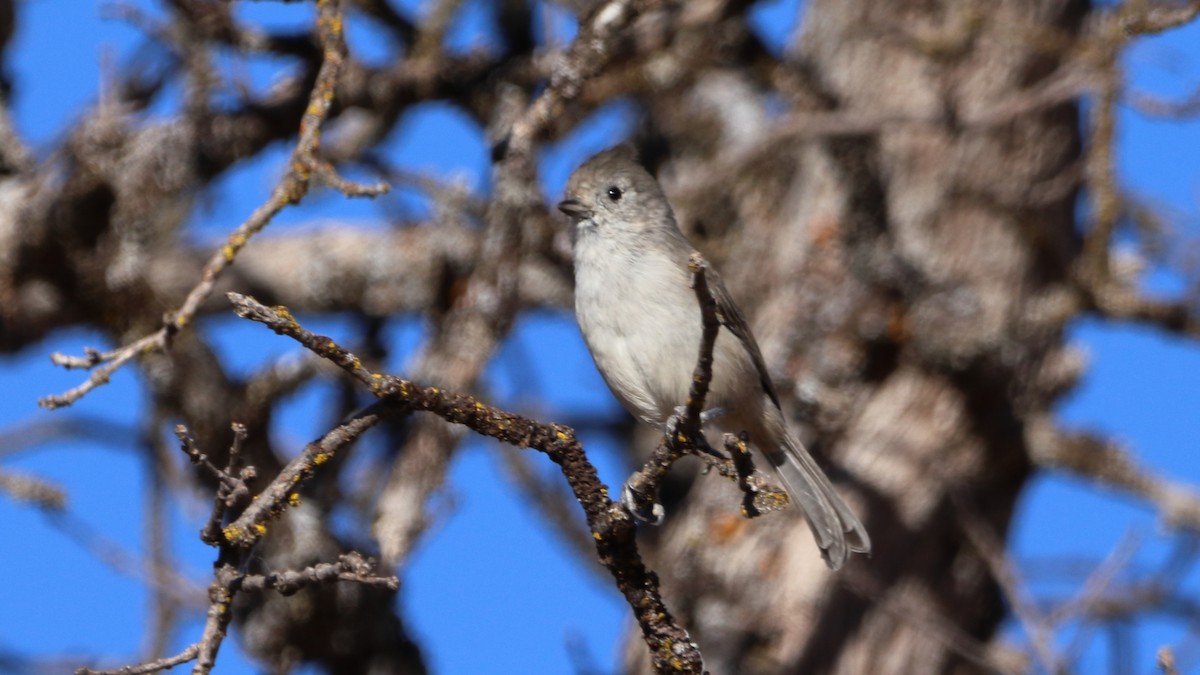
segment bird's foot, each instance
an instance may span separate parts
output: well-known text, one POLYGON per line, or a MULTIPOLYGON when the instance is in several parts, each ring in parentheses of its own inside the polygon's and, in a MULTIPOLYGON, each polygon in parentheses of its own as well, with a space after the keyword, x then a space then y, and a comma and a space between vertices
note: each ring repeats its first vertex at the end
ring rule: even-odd
MULTIPOLYGON (((687 438, 683 433, 683 424, 687 414, 686 406, 677 406, 664 425, 663 431, 668 443, 686 443, 699 450, 715 457, 725 459, 721 453, 709 446, 702 433, 699 438, 687 438)), ((702 427, 710 421, 718 418, 728 412, 722 406, 700 412, 700 422, 702 427)))
MULTIPOLYGON (((682 405, 675 407, 673 414, 669 417, 664 425, 664 434, 670 439, 683 423, 687 415, 687 407, 682 405)), ((700 424, 702 427, 710 422, 726 414, 727 410, 723 407, 716 407, 700 412, 700 424)))
POLYGON ((627 481, 622 487, 621 496, 621 501, 624 506, 638 521, 656 526, 661 524, 665 515, 665 508, 655 500, 653 496, 646 497, 639 494, 637 490, 627 481))

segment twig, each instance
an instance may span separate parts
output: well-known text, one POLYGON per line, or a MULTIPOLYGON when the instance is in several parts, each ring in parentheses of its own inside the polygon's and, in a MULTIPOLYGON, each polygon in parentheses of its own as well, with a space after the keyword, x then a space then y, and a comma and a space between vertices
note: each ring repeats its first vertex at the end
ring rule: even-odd
POLYGON ((1107 278, 1085 278, 1076 279, 1084 308, 1109 319, 1141 322, 1169 332, 1194 337, 1200 337, 1200 310, 1187 300, 1159 300, 1143 296, 1137 289, 1107 278))
POLYGON ((128 439, 137 434, 137 430, 129 426, 96 416, 80 414, 44 417, 30 420, 22 424, 0 431, 0 457, 10 457, 56 440, 86 441, 122 449, 127 448, 128 439))
MULTIPOLYGON (((301 327, 284 307, 268 308, 247 296, 230 292, 228 296, 240 316, 263 324, 277 333, 288 336, 365 384, 377 397, 401 409, 432 412, 443 419, 514 446, 532 448, 546 454, 559 467, 584 511, 600 562, 608 568, 633 611, 658 672, 703 673, 699 648, 674 618, 661 597, 657 575, 646 568, 637 549, 635 523, 625 508, 608 497, 608 492, 571 428, 555 424, 545 424, 487 405, 470 396, 423 386, 402 378, 375 373, 364 367, 361 360, 327 337, 315 335, 301 327)), ((246 550, 263 536, 255 527, 225 528, 229 544, 246 550)))
POLYGON ((108 538, 82 519, 68 512, 54 514, 46 520, 52 527, 84 549, 93 557, 122 575, 150 584, 158 591, 166 594, 178 602, 192 608, 201 606, 202 588, 175 569, 155 567, 153 559, 146 559, 124 549, 121 544, 108 538))
POLYGON ((980 667, 983 672, 1011 675, 1028 672, 1028 668, 1015 669, 998 659, 995 648, 983 643, 978 638, 921 602, 915 602, 910 594, 899 592, 890 584, 886 584, 866 567, 848 567, 841 572, 841 582, 853 593, 869 600, 886 614, 903 623, 919 626, 923 636, 941 644, 967 661, 980 667))
POLYGON ((201 649, 200 642, 191 645, 177 655, 160 659, 135 666, 126 666, 121 668, 104 670, 95 670, 84 667, 76 670, 74 675, 145 675, 169 669, 196 659, 201 649))
POLYGON ((736 471, 738 488, 743 492, 742 512, 748 518, 754 518, 761 515, 762 511, 755 502, 759 494, 759 488, 751 479, 754 473, 754 465, 747 445, 749 436, 743 431, 737 435, 731 434, 725 434, 724 445, 730 455, 736 471))
MULTIPOLYGON (((1093 612, 1092 607, 1102 602, 1110 587, 1120 572, 1126 568, 1140 544, 1140 537, 1128 533, 1107 558, 1088 576, 1076 598, 1053 611, 1046 617, 1052 625, 1064 625, 1077 617, 1086 617, 1093 612)), ((1083 650, 1093 626, 1085 621, 1064 651, 1068 663, 1073 662, 1083 650)))
POLYGON ((1200 15, 1200 1, 1190 0, 1182 3, 1150 2, 1139 2, 1125 3, 1117 18, 1124 35, 1130 38, 1140 36, 1157 34, 1184 25, 1200 15))
POLYGON ((166 470, 170 449, 165 439, 160 433, 162 417, 155 412, 150 415, 142 436, 149 484, 143 509, 145 544, 153 575, 149 613, 149 629, 144 654, 149 659, 161 658, 168 651, 180 614, 180 603, 164 590, 170 582, 165 570, 179 569, 172 553, 169 519, 169 508, 166 470))
POLYGON ((1164 675, 1180 675, 1176 667, 1174 654, 1171 648, 1167 646, 1160 646, 1156 655, 1156 664, 1160 671, 1164 675))
POLYGON ((221 529, 221 533, 205 541, 214 545, 227 542, 242 546, 258 541, 267 532, 267 524, 281 514, 286 508, 300 504, 299 489, 313 476, 318 467, 333 459, 340 450, 353 442, 387 415, 402 411, 389 401, 380 401, 357 414, 351 419, 325 434, 321 439, 307 445, 276 477, 233 522, 221 529))
POLYGON ((61 511, 66 507, 67 495, 63 489, 53 484, 34 477, 0 470, 0 492, 5 492, 14 500, 31 503, 40 508, 52 511, 61 511))
POLYGON ((975 512, 965 499, 954 498, 955 510, 964 533, 985 563, 996 581, 1004 592, 1015 615, 1029 639, 1036 657, 1046 673, 1051 674, 1059 672, 1059 661, 1054 651, 1052 635, 1045 617, 1041 615, 1027 595, 1015 568, 1005 554, 1003 543, 984 519, 975 512))
MULTIPOLYGON (((234 593, 227 585, 223 585, 219 580, 214 580, 209 586, 209 605, 204 629, 198 644, 199 648, 193 670, 193 675, 207 675, 215 665, 216 657, 227 633, 228 626, 232 618, 232 609, 234 593)), ((216 575, 218 579, 222 574, 230 572, 231 566, 227 564, 217 570, 216 575)))
POLYGON ((39 406, 52 409, 70 405, 97 387, 107 383, 113 374, 129 361, 140 355, 165 350, 175 334, 192 322, 201 305, 211 294, 219 277, 232 263, 251 238, 266 227, 278 213, 288 206, 299 202, 309 191, 313 174, 348 196, 374 196, 386 191, 388 186, 382 184, 367 186, 355 184, 338 177, 333 168, 319 158, 320 128, 330 111, 339 74, 346 52, 343 30, 343 17, 340 0, 318 0, 318 31, 323 50, 323 60, 301 121, 298 141, 293 151, 287 172, 273 190, 268 200, 257 208, 227 239, 226 243, 210 257, 203 270, 200 282, 192 288, 180 308, 164 318, 162 328, 108 353, 86 348, 84 357, 74 357, 57 353, 51 356, 52 362, 66 368, 90 369, 92 374, 82 384, 60 395, 50 395, 39 400, 39 406))
POLYGON ((289 570, 268 574, 242 574, 234 572, 231 568, 224 568, 219 575, 224 586, 235 592, 260 592, 273 590, 285 596, 292 595, 308 586, 337 581, 346 581, 383 587, 393 591, 399 589, 399 579, 394 576, 379 576, 374 573, 375 563, 355 551, 342 555, 336 563, 320 563, 301 570, 289 570))
POLYGON ((1145 94, 1135 93, 1128 96, 1128 103, 1144 115, 1172 119, 1185 119, 1200 115, 1200 88, 1194 91, 1180 100, 1172 101, 1162 99, 1145 94))
POLYGON ((201 530, 200 539, 211 545, 219 545, 223 540, 221 536, 221 526, 226 514, 236 511, 252 497, 250 484, 257 476, 255 467, 241 467, 240 458, 241 447, 247 436, 247 431, 244 425, 235 422, 231 426, 234 437, 228 453, 227 465, 226 469, 218 469, 209 462, 206 456, 197 449, 185 426, 179 424, 174 431, 181 442, 181 448, 193 462, 205 467, 218 481, 218 487, 209 519, 201 530))

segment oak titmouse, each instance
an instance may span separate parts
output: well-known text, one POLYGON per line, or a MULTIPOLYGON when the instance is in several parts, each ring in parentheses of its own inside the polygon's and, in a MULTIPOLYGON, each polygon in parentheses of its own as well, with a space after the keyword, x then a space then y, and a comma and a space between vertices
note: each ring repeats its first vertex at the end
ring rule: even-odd
MULTIPOLYGON (((571 174, 560 209, 572 219, 574 228, 575 308, 582 334, 597 366, 613 393, 632 414, 661 429, 688 397, 702 332, 701 310, 690 283, 689 259, 695 250, 677 227, 672 210, 658 182, 638 163, 630 147, 619 146, 592 157, 571 174)), ((717 303, 721 326, 713 348, 712 378, 706 406, 722 412, 717 423, 732 432, 747 431, 751 441, 775 469, 791 499, 803 510, 828 566, 838 569, 852 551, 868 553, 871 545, 864 527, 839 496, 810 454, 787 428, 777 395, 751 331, 718 275, 709 267, 708 284, 717 303)))

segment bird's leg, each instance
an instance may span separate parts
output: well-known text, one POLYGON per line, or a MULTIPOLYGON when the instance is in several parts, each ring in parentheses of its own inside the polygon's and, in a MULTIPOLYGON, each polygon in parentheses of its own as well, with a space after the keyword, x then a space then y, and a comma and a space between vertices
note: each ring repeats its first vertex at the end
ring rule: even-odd
MULTIPOLYGON (((667 421, 665 431, 669 433, 676 428, 686 417, 686 405, 675 406, 674 412, 667 421)), ((727 413, 727 409, 723 407, 716 407, 700 412, 700 424, 703 426, 727 413)))
MULTIPOLYGON (((684 440, 679 438, 686 420, 687 414, 686 406, 677 406, 664 425, 663 432, 669 444, 681 440, 696 449, 712 456, 722 459, 727 459, 720 452, 711 447, 701 432, 698 438, 688 438, 684 440)), ((720 417, 726 413, 727 409, 723 407, 716 407, 700 412, 700 424, 701 428, 711 421, 720 417)))
POLYGON ((700 418, 702 426, 707 424, 711 421, 720 417, 727 413, 727 409, 723 407, 715 407, 701 412, 700 418))
POLYGON ((685 431, 687 417, 686 406, 678 406, 662 427, 666 443, 659 450, 671 453, 662 457, 655 477, 650 478, 645 469, 633 475, 622 487, 621 502, 638 521, 654 525, 661 524, 665 511, 661 504, 656 501, 655 487, 668 467, 677 459, 690 452, 702 452, 724 460, 724 456, 709 445, 702 431, 703 425, 725 413, 725 408, 714 408, 700 413, 700 427, 692 431, 685 431))

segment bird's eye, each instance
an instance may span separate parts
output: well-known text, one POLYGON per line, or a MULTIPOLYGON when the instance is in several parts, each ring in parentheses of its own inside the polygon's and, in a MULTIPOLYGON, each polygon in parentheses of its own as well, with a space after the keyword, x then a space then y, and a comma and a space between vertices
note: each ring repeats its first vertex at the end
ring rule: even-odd
POLYGON ((608 187, 607 193, 608 197, 613 201, 617 201, 621 198, 623 193, 619 188, 615 186, 608 187))

